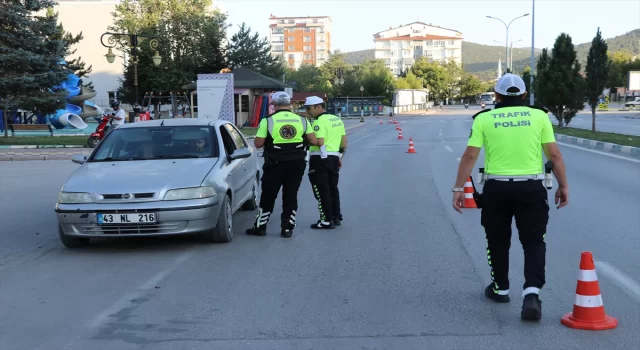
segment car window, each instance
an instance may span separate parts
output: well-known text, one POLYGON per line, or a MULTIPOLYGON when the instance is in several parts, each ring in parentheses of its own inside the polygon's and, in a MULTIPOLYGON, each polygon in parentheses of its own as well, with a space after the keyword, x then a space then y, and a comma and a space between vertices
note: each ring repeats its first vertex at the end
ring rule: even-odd
POLYGON ((217 138, 213 128, 206 126, 159 126, 157 127, 121 128, 113 130, 98 146, 96 151, 89 161, 120 161, 162 159, 199 158, 218 157, 217 138))
POLYGON ((235 151, 236 147, 235 143, 232 137, 224 126, 221 126, 220 129, 221 136, 223 141, 224 147, 227 155, 230 155, 235 151))
POLYGON ((226 129, 228 130, 234 141, 235 145, 237 149, 247 148, 248 146, 245 142, 241 134, 236 128, 234 125, 230 124, 225 124, 226 129))

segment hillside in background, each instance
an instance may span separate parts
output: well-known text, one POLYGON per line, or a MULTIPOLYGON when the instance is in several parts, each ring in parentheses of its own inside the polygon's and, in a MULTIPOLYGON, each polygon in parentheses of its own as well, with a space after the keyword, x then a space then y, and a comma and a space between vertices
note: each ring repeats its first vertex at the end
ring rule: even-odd
MULTIPOLYGON (((484 45, 470 42, 463 42, 462 49, 462 58, 465 71, 476 74, 482 79, 490 79, 496 77, 498 58, 502 59, 502 65, 503 71, 506 67, 504 58, 505 54, 505 46, 484 45)), ((636 29, 623 35, 608 39, 606 39, 610 52, 621 51, 627 51, 634 55, 640 54, 640 29, 636 29)), ((513 71, 518 72, 530 65, 531 48, 513 48, 513 71)), ((349 52, 345 52, 345 61, 350 64, 359 64, 367 60, 374 59, 374 49, 349 52)), ((575 45, 579 60, 584 69, 586 60, 591 42, 575 45)), ((535 55, 537 56, 541 53, 542 49, 535 49, 535 55)), ((548 49, 551 51, 552 47, 548 49)))

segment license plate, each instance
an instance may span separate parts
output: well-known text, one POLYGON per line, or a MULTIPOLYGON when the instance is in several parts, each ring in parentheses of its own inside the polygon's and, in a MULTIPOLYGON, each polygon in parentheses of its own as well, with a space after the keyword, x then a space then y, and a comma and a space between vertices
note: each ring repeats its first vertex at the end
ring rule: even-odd
POLYGON ((157 223, 157 217, 155 213, 134 213, 132 214, 97 214, 97 221, 99 225, 120 224, 140 224, 157 223))

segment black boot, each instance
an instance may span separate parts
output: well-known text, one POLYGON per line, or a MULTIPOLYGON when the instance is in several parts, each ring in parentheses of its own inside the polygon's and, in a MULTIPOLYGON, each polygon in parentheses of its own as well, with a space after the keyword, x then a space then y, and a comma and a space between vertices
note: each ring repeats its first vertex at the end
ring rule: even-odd
POLYGON ((532 293, 525 295, 523 302, 521 314, 521 319, 527 321, 536 321, 540 320, 542 315, 541 310, 541 302, 538 295, 539 294, 532 293))
POLYGON ((247 229, 246 232, 247 235, 260 236, 266 236, 266 226, 261 226, 258 228, 254 227, 247 229))
POLYGON ((484 292, 486 297, 498 303, 506 303, 510 302, 510 298, 509 295, 503 295, 497 294, 494 290, 495 285, 493 282, 488 286, 486 287, 484 292))
POLYGON ((326 222, 321 221, 323 220, 318 220, 318 222, 309 226, 313 229, 335 229, 336 226, 333 220, 326 222))

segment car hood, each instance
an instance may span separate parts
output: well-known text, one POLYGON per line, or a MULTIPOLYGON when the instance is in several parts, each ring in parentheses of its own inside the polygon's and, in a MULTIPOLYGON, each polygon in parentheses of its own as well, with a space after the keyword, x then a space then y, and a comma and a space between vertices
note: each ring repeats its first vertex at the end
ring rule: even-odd
POLYGON ((218 158, 199 158, 201 159, 150 160, 103 162, 89 162, 85 163, 71 175, 65 184, 63 190, 69 192, 110 193, 146 193, 178 188, 195 187, 200 186, 206 176, 217 162, 218 158))

